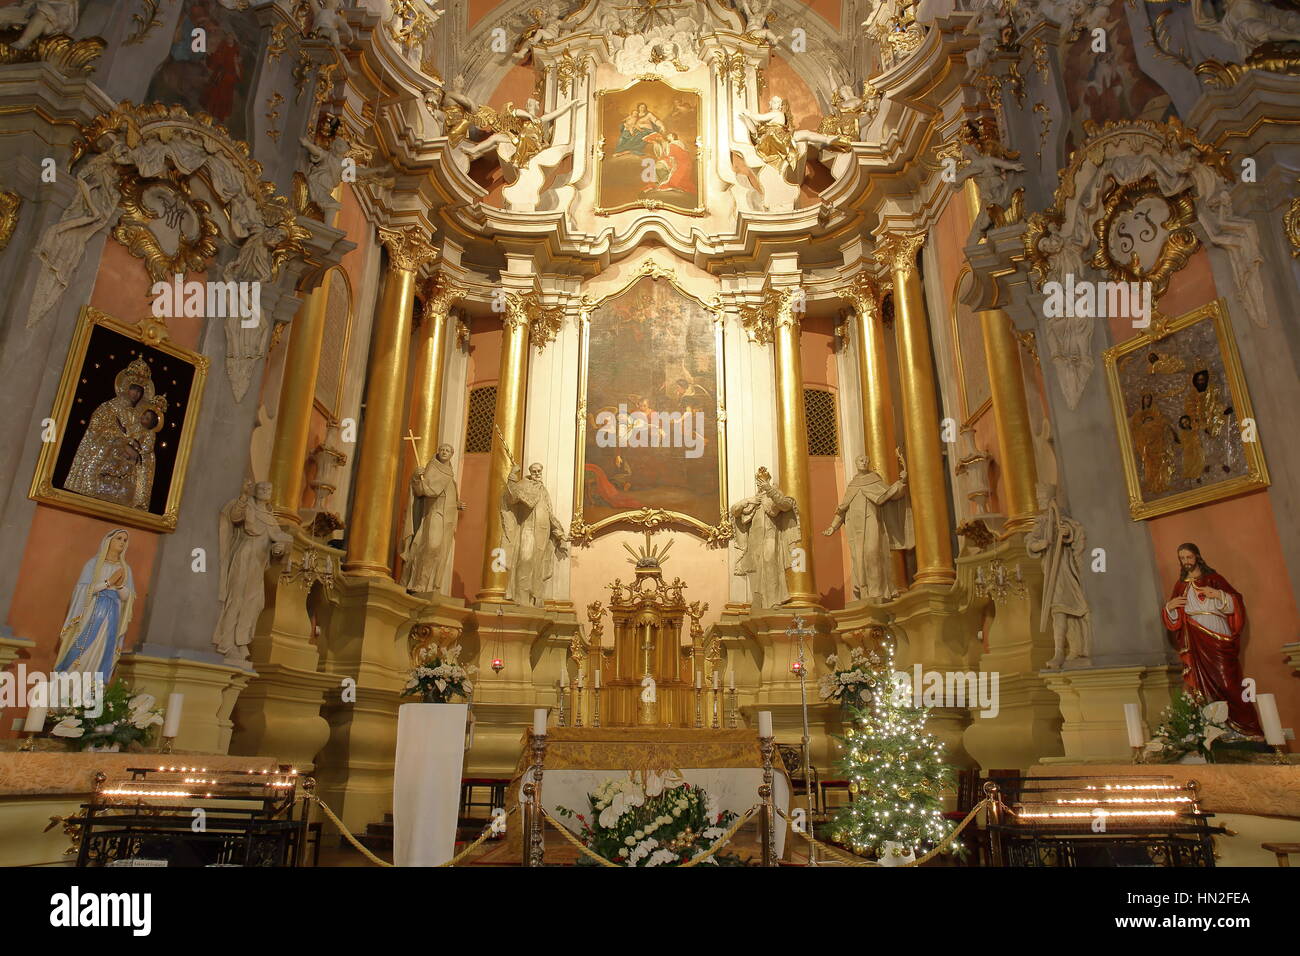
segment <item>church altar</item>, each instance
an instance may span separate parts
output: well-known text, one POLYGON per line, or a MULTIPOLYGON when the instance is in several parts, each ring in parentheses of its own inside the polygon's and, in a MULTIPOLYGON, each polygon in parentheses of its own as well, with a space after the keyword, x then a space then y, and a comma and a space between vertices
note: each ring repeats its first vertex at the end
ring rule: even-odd
MULTIPOLYGON (((758 791, 763 778, 762 759, 754 729, 701 729, 654 727, 552 727, 547 732, 542 784, 542 805, 549 814, 566 823, 556 812, 560 806, 585 814, 588 810, 587 795, 607 779, 628 776, 641 780, 647 772, 667 776, 667 787, 684 782, 703 789, 715 799, 718 808, 742 814, 760 802, 758 791)), ((530 733, 526 731, 521 739, 521 753, 505 799, 508 807, 520 802, 520 788, 531 767, 530 733)), ((773 803, 779 811, 788 813, 792 788, 787 774, 779 759, 773 765, 773 803)), ((776 853, 779 859, 785 848, 786 826, 779 823, 776 829, 776 853)), ((510 827, 510 846, 519 846, 522 827, 510 827)))

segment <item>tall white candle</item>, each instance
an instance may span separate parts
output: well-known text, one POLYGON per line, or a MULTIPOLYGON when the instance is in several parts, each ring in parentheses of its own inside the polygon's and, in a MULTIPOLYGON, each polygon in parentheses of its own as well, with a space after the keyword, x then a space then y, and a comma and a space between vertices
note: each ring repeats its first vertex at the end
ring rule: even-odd
POLYGON ((548 708, 534 708, 533 733, 537 736, 545 736, 547 732, 548 708))
POLYGON ((601 671, 598 667, 594 672, 594 685, 596 689, 600 689, 602 686, 602 680, 601 671))
POLYGON ((1145 742, 1141 720, 1139 704, 1135 703, 1125 703, 1124 710, 1128 739, 1130 747, 1139 748, 1143 746, 1145 742))
POLYGON ((162 732, 163 738, 174 738, 178 736, 183 709, 184 695, 180 693, 170 693, 168 699, 162 732))
POLYGON ((720 678, 719 672, 715 669, 712 673, 712 688, 715 693, 719 690, 720 678))
POLYGON ((735 690, 735 676, 734 669, 729 668, 727 672, 729 690, 735 690))
POLYGON ((43 706, 30 706, 28 710, 23 728, 23 732, 28 733, 39 733, 43 731, 48 711, 48 708, 43 706))
POLYGON ((701 670, 696 670, 695 675, 695 687, 697 690, 702 689, 703 683, 703 674, 701 670))
POLYGON ((1271 746, 1277 747, 1285 745, 1285 738, 1274 694, 1258 694, 1256 700, 1258 710, 1266 741, 1271 746))
POLYGON ((577 686, 579 690, 585 690, 585 675, 580 672, 577 676, 577 686))
POLYGON ((758 735, 761 737, 774 737, 773 731, 772 714, 768 711, 762 711, 758 713, 758 735))

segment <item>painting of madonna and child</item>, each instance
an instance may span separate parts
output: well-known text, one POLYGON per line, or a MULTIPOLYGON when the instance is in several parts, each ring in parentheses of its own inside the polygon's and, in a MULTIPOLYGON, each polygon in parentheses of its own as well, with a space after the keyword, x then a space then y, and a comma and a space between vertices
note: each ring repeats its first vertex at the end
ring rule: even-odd
POLYGON ((702 213, 700 156, 697 145, 700 135, 700 96, 695 93, 675 90, 664 82, 642 80, 623 91, 603 91, 598 94, 601 135, 603 140, 599 179, 599 206, 603 213, 644 206, 661 206, 684 213, 702 213))
POLYGON ((623 293, 601 303, 592 313, 587 358, 587 382, 582 514, 590 525, 641 508, 662 509, 685 515, 711 527, 720 515, 720 479, 717 419, 718 358, 712 317, 700 303, 680 293, 668 280, 643 277, 623 293))

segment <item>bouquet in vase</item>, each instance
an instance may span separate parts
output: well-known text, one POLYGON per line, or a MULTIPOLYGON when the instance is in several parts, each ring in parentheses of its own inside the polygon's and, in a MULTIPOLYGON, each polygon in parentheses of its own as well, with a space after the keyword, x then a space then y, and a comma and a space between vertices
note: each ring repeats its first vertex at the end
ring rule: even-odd
POLYGON ((49 731, 52 736, 64 739, 73 749, 116 752, 125 749, 142 750, 153 727, 164 723, 163 712, 156 707, 155 696, 145 693, 136 693, 119 678, 104 690, 102 701, 93 704, 53 710, 46 719, 54 723, 49 731))
POLYGON ((861 706, 868 699, 875 676, 874 668, 879 667, 880 659, 876 652, 866 653, 861 648, 853 647, 846 667, 841 667, 837 654, 828 655, 826 662, 830 672, 822 677, 819 684, 820 699, 831 701, 837 701, 844 705, 861 706))
POLYGON ((1161 714, 1161 722, 1153 737, 1145 746, 1147 760, 1160 763, 1189 762, 1185 758, 1200 757, 1206 762, 1215 762, 1212 746, 1215 740, 1229 732, 1227 702, 1219 701, 1207 703, 1199 693, 1182 690, 1161 714))
POLYGON ((420 695, 424 703, 449 703, 454 695, 468 699, 473 690, 472 676, 478 671, 475 665, 462 665, 459 661, 461 650, 459 644, 447 648, 436 650, 433 655, 424 660, 412 670, 402 696, 420 695))

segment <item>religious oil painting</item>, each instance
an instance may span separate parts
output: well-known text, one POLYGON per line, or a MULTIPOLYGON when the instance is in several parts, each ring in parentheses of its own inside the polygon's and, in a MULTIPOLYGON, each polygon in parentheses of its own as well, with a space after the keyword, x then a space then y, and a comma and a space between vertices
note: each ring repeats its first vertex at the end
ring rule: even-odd
POLYGON ((701 145, 701 99, 698 93, 675 89, 664 81, 644 79, 621 91, 600 91, 597 95, 598 139, 598 213, 605 214, 633 208, 662 208, 693 215, 703 214, 701 145))
POLYGON ((185 106, 192 114, 200 111, 210 115, 238 140, 249 140, 249 128, 246 119, 248 100, 259 61, 260 28, 253 12, 214 0, 191 0, 185 3, 175 29, 169 54, 152 75, 145 101, 185 106), (196 49, 195 30, 202 30, 202 49, 196 49))
POLYGON ((1107 350, 1105 359, 1128 487, 1131 513, 1135 520, 1154 517, 1265 487, 1269 482, 1261 444, 1226 307, 1221 299, 1107 350))
POLYGON ((169 342, 160 324, 147 320, 139 326, 123 323, 88 306, 82 310, 56 398, 47 441, 43 444, 30 494, 34 500, 141 528, 167 532, 175 530, 187 462, 195 431, 209 360, 169 342))
POLYGON ((585 370, 580 387, 585 388, 585 417, 578 440, 580 479, 576 484, 576 513, 595 530, 628 515, 642 523, 657 511, 660 521, 672 517, 691 527, 706 531, 719 521, 723 503, 725 449, 719 435, 718 409, 721 386, 721 341, 710 312, 699 302, 679 291, 668 279, 643 276, 625 290, 604 300, 592 312, 585 347, 585 370))

